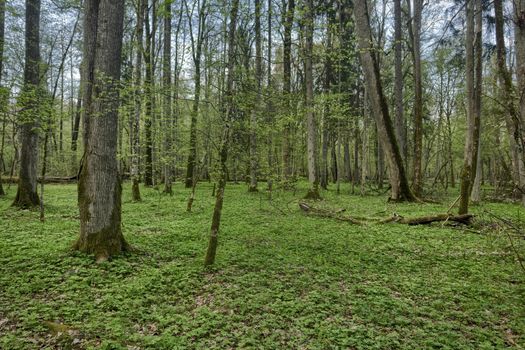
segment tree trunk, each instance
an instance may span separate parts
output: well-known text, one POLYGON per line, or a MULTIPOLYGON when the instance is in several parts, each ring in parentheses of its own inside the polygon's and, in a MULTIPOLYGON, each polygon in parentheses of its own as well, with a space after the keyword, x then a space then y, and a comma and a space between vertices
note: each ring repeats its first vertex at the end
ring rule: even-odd
POLYGON ((412 201, 417 199, 412 193, 408 183, 403 162, 396 138, 385 97, 383 93, 379 72, 379 68, 374 54, 367 2, 366 0, 357 0, 355 3, 355 14, 356 31, 359 45, 361 62, 363 69, 371 107, 377 124, 380 139, 382 143, 388 165, 391 189, 391 200, 396 201, 401 201, 405 200, 412 201))
MULTIPOLYGON (((284 29, 283 46, 283 93, 285 101, 285 118, 289 120, 292 111, 291 100, 291 59, 292 37, 292 33, 295 9, 295 0, 288 0, 288 7, 283 6, 284 15, 283 16, 284 29)), ((292 152, 291 129, 290 121, 285 121, 283 136, 283 149, 282 153, 283 163, 283 176, 286 181, 291 177, 292 173, 291 156, 292 152)))
POLYGON ((219 153, 220 159, 220 170, 219 183, 216 195, 216 200, 213 213, 209 243, 204 263, 206 267, 214 264, 216 253, 223 204, 227 173, 227 163, 231 123, 233 119, 234 107, 233 93, 235 49, 235 35, 237 23, 237 17, 239 5, 239 0, 233 0, 231 6, 229 30, 228 34, 227 77, 226 87, 222 111, 224 122, 224 126, 219 153))
POLYGON ((320 199, 317 157, 317 126, 314 108, 314 91, 313 68, 312 58, 313 52, 314 12, 313 0, 306 0, 304 11, 304 36, 305 40, 304 55, 304 80, 306 91, 306 98, 305 102, 307 131, 307 149, 308 171, 308 178, 311 185, 305 198, 314 199, 320 199))
POLYGON ((156 15, 155 6, 157 0, 152 0, 152 7, 151 11, 146 11, 145 16, 146 40, 146 47, 143 52, 146 71, 144 85, 145 85, 144 94, 146 99, 145 108, 145 118, 144 122, 146 155, 145 156, 145 165, 144 182, 146 186, 153 186, 153 126, 155 110, 154 75, 155 66, 153 60, 154 60, 155 46, 155 37, 156 27, 155 20, 150 23, 150 13, 154 19, 156 15))
POLYGON ((135 70, 134 109, 134 113, 131 125, 131 165, 132 195, 132 200, 136 202, 141 200, 141 196, 139 184, 140 176, 139 169, 140 147, 140 117, 141 119, 143 93, 142 88, 142 62, 144 51, 143 41, 144 29, 144 17, 146 12, 147 0, 138 0, 137 9, 136 44, 137 48, 135 60, 135 70))
POLYGON ((520 114, 521 116, 519 121, 520 129, 519 140, 516 140, 521 157, 520 162, 521 169, 520 174, 520 190, 522 194, 522 201, 525 206, 525 171, 523 162, 525 161, 525 153, 524 149, 525 131, 523 126, 525 125, 525 0, 516 0, 514 2, 515 20, 514 18, 515 28, 516 63, 516 73, 518 84, 519 108, 520 114))
POLYGON ((5 18, 6 0, 0 0, 0 92, 1 96, 0 96, 2 107, 0 111, 0 115, 2 116, 2 131, 0 149, 0 196, 4 196, 6 194, 3 188, 2 179, 2 174, 4 170, 4 143, 5 139, 6 119, 7 105, 8 99, 7 92, 3 88, 2 82, 3 70, 4 45, 5 37, 5 18))
POLYGON ((414 0, 413 29, 413 44, 414 74, 414 150, 413 177, 412 188, 415 196, 421 196, 423 187, 422 166, 423 130, 423 100, 422 79, 421 56, 421 47, 420 49, 421 33, 422 5, 423 0, 414 0))
POLYGON ((78 198, 80 214, 80 237, 73 248, 86 253, 94 254, 98 263, 129 249, 121 231, 121 187, 117 157, 118 115, 119 100, 121 56, 123 32, 124 0, 86 0, 85 4, 84 33, 84 75, 84 99, 85 151, 78 186, 78 198))
POLYGON ((41 4, 40 0, 26 0, 25 62, 24 75, 24 84, 20 99, 20 103, 23 107, 19 114, 19 131, 21 148, 20 153, 20 168, 18 188, 16 196, 12 205, 21 208, 31 208, 39 205, 39 198, 37 192, 38 137, 38 132, 39 124, 37 120, 40 109, 41 97, 42 93, 41 89, 40 72, 40 14, 41 4))
POLYGON ((406 161, 406 136, 404 116, 403 91, 403 87, 402 54, 402 46, 403 42, 402 31, 401 4, 401 0, 394 0, 394 18, 395 34, 394 32, 395 40, 395 103, 396 107, 395 124, 396 136, 399 143, 399 147, 403 160, 406 161))
POLYGON ((261 31, 261 0, 255 0, 255 66, 256 94, 256 99, 254 108, 251 114, 250 125, 250 181, 249 192, 257 192, 257 173, 258 167, 257 144, 257 121, 260 114, 262 99, 262 81, 263 77, 262 70, 262 54, 261 31))
POLYGON ((172 130, 173 126, 171 88, 171 32, 172 28, 171 23, 172 18, 171 13, 171 1, 166 1, 164 5, 164 36, 163 59, 163 102, 164 135, 164 155, 166 158, 163 163, 164 169, 164 193, 172 195, 172 154, 171 150, 172 146, 172 130))
POLYGON ((466 8, 466 88, 467 114, 467 120, 468 126, 465 146, 464 161, 461 177, 461 182, 459 208, 459 214, 464 214, 468 213, 469 200, 475 175, 477 164, 479 141, 481 90, 481 82, 478 78, 478 70, 481 78, 481 0, 472 0, 467 3, 466 8), (479 15, 473 15, 479 10, 479 15), (474 17, 476 17, 476 26, 475 23, 474 17))
MULTIPOLYGON (((199 112, 201 89, 201 65, 202 47, 204 36, 205 14, 206 1, 204 1, 199 10, 199 23, 196 44, 192 36, 192 52, 195 69, 194 82, 194 97, 191 114, 190 137, 189 153, 188 157, 185 184, 185 188, 192 188, 193 184, 194 174, 196 170, 197 154, 197 125, 199 112)), ((194 33, 190 33, 191 36, 194 33)))

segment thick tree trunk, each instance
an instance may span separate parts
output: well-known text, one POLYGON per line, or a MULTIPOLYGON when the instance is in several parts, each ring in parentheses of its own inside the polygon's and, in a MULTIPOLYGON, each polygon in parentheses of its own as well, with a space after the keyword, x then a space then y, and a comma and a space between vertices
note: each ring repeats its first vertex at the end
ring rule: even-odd
POLYGON ((472 0, 467 3, 466 8, 466 89, 467 111, 467 120, 468 126, 465 147, 464 162, 461 177, 461 183, 459 207, 459 214, 464 214, 468 213, 469 200, 476 171, 478 154, 479 140, 481 97, 481 51, 481 0, 472 0), (476 10, 480 13, 475 16, 476 10), (474 17, 476 17, 476 26, 475 23, 474 17))
POLYGON ((20 102, 23 107, 19 114, 19 131, 21 148, 20 151, 20 167, 18 189, 13 205, 20 208, 30 208, 39 205, 39 198, 37 192, 38 137, 38 131, 39 125, 37 120, 40 108, 41 87, 40 76, 40 12, 41 4, 40 0, 26 0, 25 64, 24 73, 24 84, 20 102))
POLYGON ((94 254, 97 262, 105 261, 112 256, 129 249, 121 231, 121 185, 118 171, 117 150, 119 91, 124 9, 124 0, 87 0, 85 4, 84 35, 84 77, 85 98, 84 112, 85 124, 85 151, 78 186, 78 196, 80 215, 80 236, 74 248, 87 253, 94 254))
POLYGON ((216 195, 216 200, 213 213, 209 243, 204 263, 206 267, 214 264, 218 242, 218 236, 221 218, 227 174, 227 163, 231 123, 233 119, 234 108, 233 89, 235 61, 235 35, 237 23, 237 17, 239 5, 239 0, 233 0, 231 6, 229 30, 228 34, 227 77, 224 104, 222 110, 224 121, 224 126, 219 153, 221 167, 218 187, 216 195))
POLYGON ((366 0, 355 0, 355 13, 354 13, 361 60, 372 111, 376 120, 380 139, 382 143, 388 165, 391 189, 391 200, 396 201, 401 201, 405 200, 412 201, 417 199, 412 193, 408 183, 403 162, 396 138, 385 97, 383 93, 379 72, 379 68, 377 64, 372 43, 372 39, 367 2, 366 0))

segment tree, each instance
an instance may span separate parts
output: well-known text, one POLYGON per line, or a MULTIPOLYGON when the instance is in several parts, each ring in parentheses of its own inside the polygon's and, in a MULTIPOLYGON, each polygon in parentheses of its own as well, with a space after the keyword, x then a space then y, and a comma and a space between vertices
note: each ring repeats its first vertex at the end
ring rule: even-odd
MULTIPOLYGON (((197 0, 199 3, 199 11, 197 37, 194 39, 193 28, 191 21, 191 15, 188 8, 187 13, 189 19, 190 37, 192 45, 192 56, 195 68, 194 83, 194 95, 191 113, 190 136, 190 141, 185 184, 185 188, 191 188, 193 185, 195 175, 197 160, 197 126, 199 111, 201 91, 201 69, 202 49, 205 33, 205 27, 207 12, 206 0, 203 0, 202 4, 197 0)), ((188 7, 186 1, 185 3, 186 7, 188 7)))
POLYGON ((5 112, 7 108, 7 98, 4 98, 5 92, 2 86, 3 61, 4 57, 5 26, 5 16, 6 0, 0 0, 0 94, 1 92, 0 99, 0 113, 4 114, 2 124, 2 140, 0 146, 0 197, 5 195, 2 182, 3 162, 4 162, 3 155, 4 150, 5 130, 6 125, 5 116, 5 112))
POLYGON ((412 52, 414 63, 414 148, 413 171, 413 185, 412 187, 415 195, 420 197, 423 185, 422 168, 423 136, 423 96, 422 79, 421 56, 421 32, 422 4, 423 0, 414 0, 413 30, 413 43, 412 52))
POLYGON ((134 108, 134 114, 131 123, 131 165, 132 195, 132 201, 141 201, 141 197, 139 183, 139 178, 140 136, 140 120, 142 109, 142 61, 144 48, 143 44, 144 26, 144 17, 146 12, 147 0, 138 0, 137 7, 136 43, 135 71, 134 108))
MULTIPOLYGON (((283 11, 284 34, 283 39, 283 93, 285 101, 285 118, 289 118, 288 115, 291 111, 291 94, 292 90, 291 83, 291 72, 292 66, 291 59, 292 37, 292 28, 294 20, 295 4, 295 0, 288 0, 287 3, 288 7, 284 2, 283 11)), ((290 178, 292 174, 291 155, 292 151, 291 132, 291 125, 287 120, 284 127, 283 138, 282 160, 283 158, 283 176, 286 180, 290 178)))
POLYGON ((37 192, 38 137, 38 117, 40 113, 40 98, 41 94, 40 77, 40 14, 41 4, 40 0, 26 0, 26 14, 25 51, 24 84, 20 99, 20 103, 22 107, 19 117, 20 139, 21 146, 20 155, 20 167, 18 189, 13 205, 22 208, 30 208, 39 205, 40 201, 37 192))
POLYGON ((83 79, 84 99, 84 138, 85 149, 78 184, 78 197, 80 216, 80 236, 73 248, 84 252, 94 254, 97 262, 102 262, 119 253, 130 249, 121 231, 121 180, 118 172, 117 149, 118 121, 121 57, 123 33, 124 0, 85 0, 83 49, 84 55, 83 79))
POLYGON ((314 16, 314 9, 313 0, 305 0, 304 17, 303 19, 305 43, 304 50, 304 81, 306 92, 305 105, 306 113, 307 135, 307 145, 308 177, 310 185, 306 198, 311 199, 320 199, 319 186, 317 146, 317 127, 315 118, 314 103, 314 91, 313 68, 312 62, 313 48, 314 16))
POLYGON ((394 0, 394 22, 395 30, 394 28, 395 44, 395 114, 395 129, 400 151, 404 161, 406 157, 406 134, 404 116, 403 91, 402 51, 402 46, 403 42, 402 31, 401 4, 401 0, 394 0))
POLYGON ((251 114, 250 123, 250 181, 249 192, 257 192, 257 173, 258 167, 257 144, 257 121, 260 113, 262 100, 262 81, 263 77, 262 70, 262 60, 261 25, 261 0, 255 0, 255 70, 256 92, 256 98, 255 105, 251 114))
MULTIPOLYGON (((521 133, 519 140, 515 141, 517 142, 522 153, 522 157, 525 158, 524 152, 525 146, 524 139, 525 141, 525 132, 524 128, 525 124, 525 0, 515 0, 514 5, 515 19, 514 17, 515 29, 516 64, 516 73, 518 85, 518 89, 517 94, 519 102, 521 133)), ((520 190, 522 194, 522 198, 525 205, 525 188, 521 186, 520 190)), ((525 174, 520 174, 520 178, 525 184, 525 179, 522 178, 525 174)))
POLYGON ((472 0, 467 3, 466 8, 466 33, 465 37, 466 47, 466 93, 467 115, 467 135, 465 144, 464 161, 461 177, 460 197, 459 206, 459 214, 464 214, 468 213, 469 200, 472 190, 472 185, 475 178, 478 156, 480 128, 481 100, 481 50, 482 46, 481 41, 481 23, 482 19, 481 14, 481 0, 472 0))
POLYGON ((366 0, 356 0, 354 15, 360 58, 371 108, 377 124, 378 134, 384 150, 388 165, 391 189, 391 195, 390 199, 394 201, 413 201, 417 199, 410 189, 406 175, 401 155, 390 116, 388 106, 383 91, 371 33, 368 9, 368 5, 366 0))
POLYGON ((164 7, 164 24, 163 69, 163 110, 165 127, 164 144, 164 153, 167 158, 164 162, 164 192, 171 195, 173 193, 172 188, 172 165, 171 153, 172 141, 171 139, 173 123, 172 113, 171 74, 171 32, 172 28, 171 23, 172 18, 171 13, 171 0, 165 0, 164 7))
POLYGON ((230 15, 230 20, 228 34, 227 73, 228 72, 226 83, 224 100, 221 113, 224 119, 224 124, 219 151, 220 165, 220 172, 215 204, 213 214, 209 241, 204 263, 205 266, 213 265, 215 260, 223 204, 225 187, 226 187, 228 150, 230 139, 230 128, 234 113, 234 101, 233 96, 234 80, 235 56, 235 37, 239 4, 239 0, 232 0, 230 15))

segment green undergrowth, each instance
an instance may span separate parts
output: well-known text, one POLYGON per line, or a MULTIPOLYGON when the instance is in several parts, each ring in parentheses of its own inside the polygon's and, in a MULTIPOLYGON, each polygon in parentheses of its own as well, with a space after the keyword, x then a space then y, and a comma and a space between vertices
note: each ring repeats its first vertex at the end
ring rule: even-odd
MULTIPOLYGON (((525 211, 517 204, 488 204, 472 207, 480 222, 468 230, 439 223, 426 226, 368 223, 361 226, 328 218, 305 216, 296 204, 306 192, 306 184, 301 182, 296 192, 275 190, 269 202, 266 192, 248 193, 247 186, 227 184, 216 266, 206 271, 203 264, 213 209, 212 184, 198 184, 193 213, 186 213, 186 201, 190 191, 177 184, 172 198, 152 189, 141 188, 143 202, 131 203, 131 185, 125 184, 123 194, 123 234, 136 251, 97 266, 92 258, 69 250, 79 231, 76 185, 47 185, 46 190, 46 222, 39 222, 37 213, 9 208, 16 190, 11 188, 7 197, 0 199, 0 349, 328 349, 521 349, 525 347, 525 275, 518 263, 516 251, 525 258, 525 242, 516 232, 502 230, 487 213, 511 219, 519 228, 525 224, 525 211)), ((450 193, 441 204, 407 204, 387 203, 386 195, 363 197, 349 194, 349 187, 343 186, 341 195, 336 195, 334 190, 322 192, 323 201, 312 204, 330 210, 347 209, 341 215, 381 219, 397 214, 407 217, 445 212, 455 197, 450 193)))

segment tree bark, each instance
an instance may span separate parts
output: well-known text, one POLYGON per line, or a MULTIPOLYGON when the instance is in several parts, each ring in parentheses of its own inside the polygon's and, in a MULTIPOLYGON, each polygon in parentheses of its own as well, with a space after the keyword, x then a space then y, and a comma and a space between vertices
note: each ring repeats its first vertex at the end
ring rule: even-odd
POLYGON ((378 66, 372 43, 367 1, 365 0, 355 0, 355 15, 356 31, 360 52, 360 57, 363 70, 371 107, 375 118, 388 165, 391 189, 391 195, 390 199, 394 201, 413 201, 418 199, 412 193, 408 183, 403 162, 396 138, 385 97, 383 93, 378 66))
POLYGON ((145 17, 146 41, 146 47, 143 52, 146 71, 144 85, 144 94, 146 99, 145 106, 145 116, 144 120, 145 142, 146 153, 145 158, 145 163, 144 182, 146 186, 153 186, 153 132, 153 126, 155 111, 154 75, 155 65, 154 66, 155 40, 156 26, 155 15, 156 17, 155 5, 157 0, 152 0, 152 7, 151 11, 146 10, 145 17), (150 12, 153 19, 150 22, 150 12))
POLYGON ((117 152, 119 87, 123 30, 124 0, 85 0, 84 35, 84 74, 84 97, 85 138, 84 142, 86 146, 78 184, 78 199, 80 215, 80 236, 73 248, 86 253, 94 254, 98 263, 129 249, 121 231, 121 184, 118 169, 117 152))
POLYGON ((40 52, 40 14, 41 4, 40 0, 26 0, 26 10, 25 55, 24 82, 23 90, 20 97, 21 101, 22 109, 19 114, 19 131, 21 148, 20 151, 20 167, 18 189, 13 205, 20 208, 29 208, 38 206, 40 201, 37 192, 38 137, 39 138, 38 132, 39 124, 37 120, 40 109, 41 98, 42 93, 41 89, 40 68, 41 61, 40 52))

